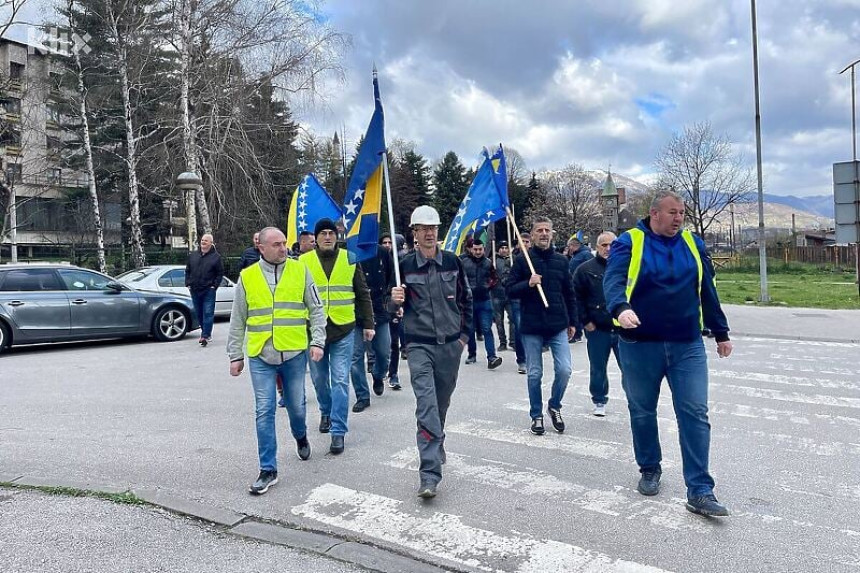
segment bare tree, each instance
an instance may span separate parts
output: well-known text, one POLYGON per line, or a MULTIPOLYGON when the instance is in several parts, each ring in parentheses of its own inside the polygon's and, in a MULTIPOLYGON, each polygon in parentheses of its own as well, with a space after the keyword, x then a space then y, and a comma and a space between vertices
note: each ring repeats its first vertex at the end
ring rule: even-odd
POLYGON ((732 204, 749 202, 755 185, 753 172, 744 162, 741 156, 733 152, 731 143, 726 135, 715 135, 710 122, 701 122, 685 127, 683 133, 676 133, 656 158, 655 165, 660 174, 659 187, 672 188, 684 198, 687 217, 698 235, 703 236, 713 222, 732 204))
POLYGON ((560 170, 548 173, 542 182, 543 194, 532 198, 530 209, 532 215, 548 215, 553 221, 555 231, 562 237, 567 237, 580 229, 595 229, 600 227, 601 214, 600 199, 600 189, 596 187, 594 181, 581 165, 570 164, 560 170))

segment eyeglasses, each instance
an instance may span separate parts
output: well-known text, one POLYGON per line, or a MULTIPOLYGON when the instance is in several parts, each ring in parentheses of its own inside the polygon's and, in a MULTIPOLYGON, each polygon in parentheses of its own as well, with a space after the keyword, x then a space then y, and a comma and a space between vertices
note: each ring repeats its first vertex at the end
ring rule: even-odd
POLYGON ((435 232, 438 228, 438 226, 433 226, 415 225, 413 228, 415 232, 429 232, 433 231, 435 232))

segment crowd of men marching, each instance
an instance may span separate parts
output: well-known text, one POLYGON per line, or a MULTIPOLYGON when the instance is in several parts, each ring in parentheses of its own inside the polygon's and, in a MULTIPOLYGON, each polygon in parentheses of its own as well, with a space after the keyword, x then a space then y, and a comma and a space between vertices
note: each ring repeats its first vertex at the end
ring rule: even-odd
MULTIPOLYGON (((720 358, 731 354, 728 325, 717 298, 712 267, 702 240, 683 228, 684 206, 679 196, 667 190, 656 195, 647 217, 619 238, 607 231, 596 237, 594 255, 581 232, 571 237, 563 254, 555 250, 552 220, 537 216, 512 253, 507 242, 499 242, 491 262, 481 241, 472 240, 460 256, 439 247, 439 214, 430 206, 419 206, 410 216, 414 247, 408 250, 402 237, 382 236, 376 257, 357 264, 350 263, 348 251, 338 243, 338 223, 323 218, 291 248, 281 230, 269 226, 255 235, 255 246, 244 252, 232 310, 227 345, 231 376, 240 376, 247 364, 254 392, 260 473, 249 492, 260 496, 278 481, 276 407, 285 406, 300 460, 310 459, 304 377, 308 367, 320 410, 319 432, 331 434, 330 454, 342 454, 349 427, 350 385, 356 396, 350 411, 358 413, 370 406, 370 390, 381 396, 386 388, 400 391, 399 352, 408 360, 411 387, 416 399, 417 443, 420 460, 418 497, 432 499, 442 478, 446 415, 456 386, 463 350, 467 350, 465 365, 477 363, 477 341, 483 340, 487 369, 499 368, 504 350, 513 349, 519 374, 526 374, 532 434, 544 435, 544 411, 556 433, 564 433, 563 400, 572 370, 570 343, 585 337, 590 366, 590 388, 594 416, 605 416, 609 396, 608 359, 613 352, 622 372, 622 386, 627 397, 635 458, 641 470, 637 490, 648 497, 659 493, 662 457, 657 429, 657 405, 663 378, 669 383, 677 419, 689 511, 705 515, 729 515, 713 494, 714 481, 709 471, 708 368, 702 332, 706 326, 714 336, 720 358), (543 353, 552 353, 553 377, 546 403, 543 396, 543 353), (395 256, 401 272, 400 285, 394 279, 395 256), (492 328, 495 321, 498 347, 492 328)), ((206 236, 190 259, 188 276, 210 289, 215 280, 204 278, 212 237, 206 236)), ((212 324, 201 315, 201 346, 210 342, 212 324)))

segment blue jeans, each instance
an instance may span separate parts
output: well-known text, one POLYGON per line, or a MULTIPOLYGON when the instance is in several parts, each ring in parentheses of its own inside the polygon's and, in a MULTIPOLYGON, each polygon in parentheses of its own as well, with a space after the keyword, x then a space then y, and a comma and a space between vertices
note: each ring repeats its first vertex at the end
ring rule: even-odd
POLYGON ((201 338, 211 338, 214 319, 214 314, 216 299, 216 289, 210 289, 200 291, 191 291, 192 301, 198 322, 201 327, 201 338))
POLYGON ((484 344, 488 359, 496 356, 495 342, 493 332, 492 334, 493 312, 492 302, 488 299, 483 301, 473 301, 473 329, 469 332, 468 347, 468 356, 476 356, 476 338, 475 334, 476 330, 480 330, 484 337, 484 344))
POLYGON ((354 341, 354 335, 349 334, 332 343, 327 342, 322 359, 318 362, 310 361, 310 371, 317 397, 321 415, 331 416, 331 434, 343 436, 348 431, 347 422, 349 399, 349 374, 353 351, 354 341))
POLYGON ((356 400, 369 400, 370 395, 365 366, 365 348, 369 345, 375 357, 372 374, 373 378, 383 379, 388 371, 391 352, 391 343, 389 322, 375 322, 375 336, 369 344, 364 341, 362 327, 356 326, 354 333, 354 344, 350 371, 352 384, 355 392, 356 400))
POLYGON ((530 405, 530 417, 535 418, 542 415, 542 384, 543 368, 542 351, 544 344, 548 345, 552 354, 555 375, 548 404, 551 409, 560 410, 562 406, 561 402, 567 387, 572 371, 572 361, 566 328, 553 335, 549 336, 522 334, 522 342, 524 347, 527 367, 527 380, 530 405))
POLYGON ((249 368, 255 397, 256 417, 256 429, 260 469, 265 470, 277 471, 276 408, 277 404, 276 377, 280 373, 286 406, 293 437, 299 439, 306 436, 306 403, 304 377, 307 360, 307 351, 301 353, 277 366, 268 364, 259 358, 253 357, 249 358, 249 368))
POLYGON ((696 497, 712 493, 715 483, 708 470, 710 438, 710 426, 708 418, 708 371, 706 353, 702 338, 689 342, 646 342, 625 340, 622 335, 619 346, 622 369, 622 384, 628 400, 635 457, 641 472, 659 470, 662 457, 658 433, 657 408, 662 380, 666 378, 670 387, 678 426, 684 476, 688 497, 696 497))
POLYGON ((586 330, 585 335, 587 342, 587 352, 590 368, 590 384, 589 388, 593 404, 604 404, 608 403, 609 383, 607 371, 607 364, 611 353, 615 354, 616 361, 621 368, 618 350, 618 335, 612 332, 600 330, 595 330, 590 332, 586 330))
POLYGON ((521 301, 518 299, 511 299, 511 315, 513 323, 514 331, 513 337, 517 364, 523 364, 526 362, 524 349, 520 332, 521 312, 521 301))

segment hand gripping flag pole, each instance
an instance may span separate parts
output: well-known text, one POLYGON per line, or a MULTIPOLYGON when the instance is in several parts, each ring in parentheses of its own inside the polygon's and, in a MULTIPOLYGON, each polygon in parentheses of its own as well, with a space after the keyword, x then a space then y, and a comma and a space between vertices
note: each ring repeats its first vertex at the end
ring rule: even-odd
MULTIPOLYGON (((514 220, 510 207, 506 207, 507 216, 513 228, 519 244, 524 247, 523 240, 514 220)), ((528 249, 522 248, 522 253, 528 265, 530 270, 533 275, 537 274, 529 255, 528 249)), ((547 299, 541 284, 537 284, 537 288, 545 308, 549 307, 547 299)))

